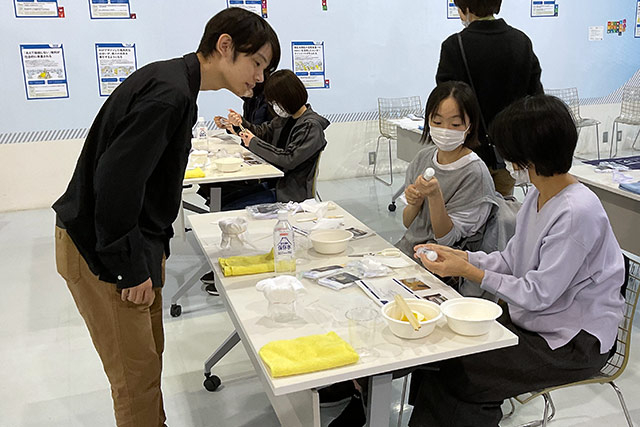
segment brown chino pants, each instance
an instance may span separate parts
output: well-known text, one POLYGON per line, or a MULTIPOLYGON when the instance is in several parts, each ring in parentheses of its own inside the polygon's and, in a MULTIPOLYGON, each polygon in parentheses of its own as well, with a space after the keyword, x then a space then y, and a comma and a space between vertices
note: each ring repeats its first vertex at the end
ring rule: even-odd
POLYGON ((117 427, 162 427, 165 421, 161 389, 162 356, 164 345, 161 288, 155 288, 155 300, 151 306, 142 306, 121 300, 120 292, 114 284, 101 281, 92 273, 87 264, 64 229, 56 227, 55 232, 56 263, 59 274, 65 279, 80 313, 84 319, 107 376, 110 383, 117 427))

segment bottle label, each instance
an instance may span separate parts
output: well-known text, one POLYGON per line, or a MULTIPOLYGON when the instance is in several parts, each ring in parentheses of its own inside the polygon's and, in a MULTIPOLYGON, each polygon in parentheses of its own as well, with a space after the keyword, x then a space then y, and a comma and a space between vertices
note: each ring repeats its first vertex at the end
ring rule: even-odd
POLYGON ((279 255, 293 255, 293 243, 288 233, 281 233, 279 239, 276 249, 276 253, 279 255))
POLYGON ((198 139, 207 139, 207 128, 205 127, 201 127, 197 129, 197 135, 198 139))

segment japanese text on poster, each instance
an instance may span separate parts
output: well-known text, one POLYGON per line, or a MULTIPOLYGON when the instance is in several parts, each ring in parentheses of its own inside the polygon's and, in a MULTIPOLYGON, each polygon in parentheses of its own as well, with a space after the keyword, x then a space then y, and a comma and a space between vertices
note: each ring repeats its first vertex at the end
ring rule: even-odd
POLYGON ((15 15, 17 18, 32 17, 59 17, 57 0, 14 0, 15 15))
POLYGON ((107 43, 95 44, 96 52, 96 57, 98 73, 99 89, 100 96, 107 96, 111 94, 119 84, 137 69, 137 62, 136 57, 135 44, 107 43))
POLYGON ((267 0, 227 0, 227 7, 239 7, 250 11, 264 18, 267 18, 267 0))
POLYGON ((89 0, 90 14, 91 19, 130 19, 131 17, 129 0, 89 0))
POLYGON ((531 17, 558 17, 558 5, 556 0, 531 0, 531 17))
POLYGON ((588 36, 589 41, 599 41, 603 40, 604 32, 604 26, 590 26, 589 29, 589 38, 588 36))
POLYGON ((457 6, 455 4, 452 0, 447 0, 447 19, 460 19, 457 6))
POLYGON ((292 56, 293 70, 307 88, 329 88, 328 82, 325 78, 324 42, 312 42, 292 42, 292 56))
POLYGON ((54 44, 48 45, 45 44, 41 45, 20 45, 27 100, 41 99, 66 98, 69 96, 64 56, 63 46, 54 44))

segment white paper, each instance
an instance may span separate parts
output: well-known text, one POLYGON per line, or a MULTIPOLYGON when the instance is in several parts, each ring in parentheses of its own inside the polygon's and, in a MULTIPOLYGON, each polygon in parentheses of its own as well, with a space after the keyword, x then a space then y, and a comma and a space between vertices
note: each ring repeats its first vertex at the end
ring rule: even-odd
POLYGON ((457 6, 455 4, 452 0, 447 0, 447 18, 450 19, 460 19, 457 6))
POLYGON ((98 71, 99 87, 99 92, 101 96, 107 96, 111 94, 120 83, 136 70, 137 66, 135 44, 105 43, 99 43, 95 45, 96 49, 96 58, 98 71))
POLYGON ((324 42, 292 42, 292 52, 293 70, 307 88, 327 88, 325 80, 324 46, 324 42))
POLYGON ((589 41, 599 41, 603 40, 604 32, 604 26, 590 26, 589 29, 589 41))
POLYGON ((130 9, 128 0, 90 0, 90 17, 93 19, 130 19, 130 9))
POLYGON ((558 5, 556 0, 531 0, 531 17, 551 17, 558 16, 558 5))
POLYGON ((27 95, 27 99, 65 98, 69 96, 64 57, 63 48, 62 44, 51 44, 49 45, 20 45, 23 67, 23 72, 27 95))
POLYGON ((52 1, 40 2, 14 0, 14 5, 16 17, 20 18, 27 17, 58 17, 58 6, 57 1, 52 1))

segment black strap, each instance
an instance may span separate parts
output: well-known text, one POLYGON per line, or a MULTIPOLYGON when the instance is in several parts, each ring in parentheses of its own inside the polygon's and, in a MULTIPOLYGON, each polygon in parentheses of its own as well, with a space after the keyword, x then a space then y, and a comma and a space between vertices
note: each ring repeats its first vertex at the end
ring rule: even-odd
MULTIPOLYGON (((469 82, 469 83, 477 98, 479 103, 478 93, 475 88, 468 64, 460 33, 456 34, 461 53, 463 61, 469 82)), ((480 108, 480 116, 481 122, 487 138, 487 142, 489 142, 488 131, 484 117, 480 108)))

